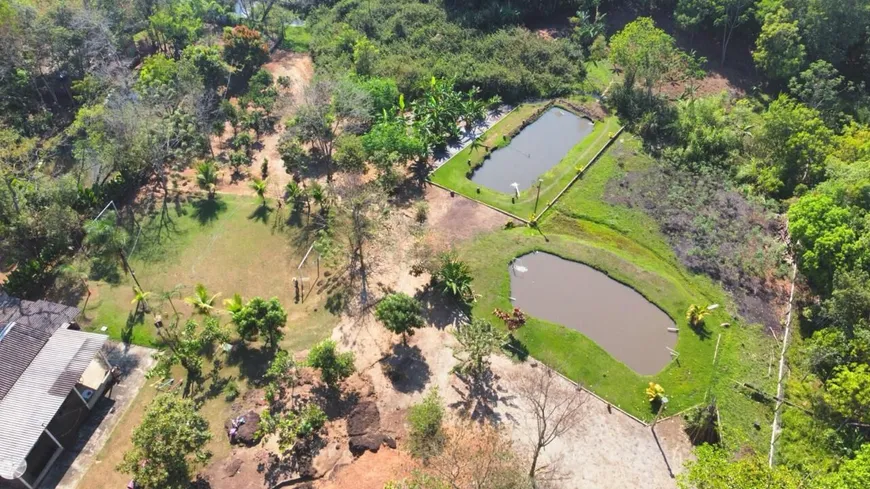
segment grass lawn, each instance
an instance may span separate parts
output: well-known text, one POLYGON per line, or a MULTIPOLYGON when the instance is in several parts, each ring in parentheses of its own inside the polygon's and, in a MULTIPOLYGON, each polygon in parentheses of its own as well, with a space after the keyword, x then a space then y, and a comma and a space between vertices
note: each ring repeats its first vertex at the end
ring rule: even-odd
MULTIPOLYGON (((472 150, 470 146, 458 153, 430 176, 432 181, 466 196, 504 210, 523 219, 529 219, 535 210, 535 203, 537 196, 537 188, 533 187, 521 192, 515 203, 511 202, 512 194, 500 192, 475 184, 465 176, 469 169, 482 160, 487 152, 485 148, 476 148, 472 150), (470 167, 467 160, 471 160, 470 167)), ((538 209, 539 213, 561 191, 574 176, 579 168, 585 165, 607 141, 610 135, 618 130, 619 124, 615 116, 596 123, 592 133, 571 149, 561 162, 541 176, 544 182, 541 188, 538 209)), ((503 138, 543 105, 542 103, 521 105, 483 135, 483 144, 494 149, 508 145, 510 141, 503 138)))
POLYGON ((308 52, 310 48, 311 35, 307 27, 303 26, 287 26, 284 31, 285 33, 284 40, 282 44, 283 49, 286 49, 295 52, 308 52))
MULTIPOLYGON (((316 294, 310 295, 305 302, 297 304, 292 280, 299 262, 312 241, 300 227, 285 224, 285 216, 278 216, 278 211, 272 207, 262 208, 258 200, 242 196, 220 195, 213 201, 195 199, 171 210, 170 220, 161 223, 159 213, 141 218, 142 235, 130 263, 144 289, 153 293, 152 305, 159 310, 169 311, 169 305, 156 297, 180 284, 180 297, 192 295, 195 284, 203 283, 212 294, 221 293, 216 303, 239 292, 246 300, 255 297, 278 297, 288 313, 285 346, 293 350, 327 335, 337 319, 322 307, 325 298, 316 294)), ((90 281, 92 296, 84 312, 86 329, 98 331, 105 325, 110 337, 148 346, 154 343, 155 333, 150 314, 143 317, 133 314, 133 286, 131 276, 122 274, 116 282, 90 281)), ((191 312, 189 306, 176 296, 173 303, 185 317, 191 312)))
POLYGON ((706 277, 692 274, 680 265, 655 223, 642 212, 608 204, 603 197, 607 182, 628 170, 642 168, 652 161, 641 152, 639 141, 625 133, 540 222, 540 231, 525 228, 498 232, 484 236, 459 250, 461 255, 472 266, 476 292, 483 295, 473 310, 480 316, 495 319, 491 313, 494 308, 511 308, 508 264, 512 258, 538 249, 587 264, 634 288, 667 313, 680 329, 676 348, 680 357, 654 376, 641 376, 622 364, 585 336, 569 328, 533 318, 515 334, 532 356, 543 361, 632 414, 648 421, 655 417, 644 393, 647 383, 652 380, 663 386, 670 401, 666 414, 674 414, 715 396, 721 411, 725 442, 734 447, 749 446, 761 450, 769 439, 770 407, 753 401, 735 388, 733 381, 746 382, 768 391, 774 387, 775 379, 767 375, 774 344, 758 327, 741 324, 731 313, 734 309, 724 291, 706 277), (687 325, 685 311, 692 304, 717 303, 723 305, 707 319, 705 331, 700 334, 687 325), (715 366, 712 359, 720 333, 721 339, 715 366), (758 420, 763 428, 756 431, 752 425, 758 420))

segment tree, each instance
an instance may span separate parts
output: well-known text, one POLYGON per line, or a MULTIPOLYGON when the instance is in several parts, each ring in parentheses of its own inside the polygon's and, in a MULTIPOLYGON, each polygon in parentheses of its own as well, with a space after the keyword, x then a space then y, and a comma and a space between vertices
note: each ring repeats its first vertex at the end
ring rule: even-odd
POLYGON ((824 60, 815 60, 807 69, 791 79, 789 83, 789 91, 799 100, 807 106, 818 111, 829 127, 836 129, 839 125, 844 102, 842 96, 855 90, 854 85, 850 82, 846 82, 834 66, 824 60))
POLYGON ((310 439, 320 431, 327 421, 327 417, 323 410, 316 404, 310 402, 297 411, 289 411, 277 416, 273 415, 269 409, 263 412, 258 432, 261 436, 276 433, 278 437, 278 446, 284 452, 292 451, 298 442, 310 439))
POLYGON ((295 115, 288 125, 286 138, 311 146, 317 157, 321 158, 325 166, 328 180, 331 181, 333 171, 332 162, 337 138, 342 134, 353 134, 358 132, 369 122, 371 101, 367 92, 349 80, 317 79, 309 86, 304 95, 303 101, 297 108, 295 115))
POLYGON ((181 327, 176 319, 158 330, 158 334, 162 343, 160 348, 154 356, 157 361, 155 366, 145 374, 149 378, 157 377, 168 378, 172 375, 172 366, 181 365, 187 373, 184 393, 185 397, 193 391, 194 386, 199 385, 202 380, 203 357, 210 354, 218 343, 228 342, 228 335, 221 327, 218 319, 213 317, 207 317, 201 329, 193 319, 189 320, 181 327))
POLYGON ((788 214, 790 235, 798 250, 798 263, 802 272, 821 290, 829 290, 835 270, 848 269, 860 248, 859 240, 853 223, 854 217, 849 209, 838 205, 830 195, 818 192, 813 192, 802 197, 788 209, 788 214))
POLYGON ((853 364, 846 366, 841 366, 836 369, 833 377, 827 381, 825 399, 832 408, 849 420, 861 423, 870 423, 870 367, 866 364, 853 364))
POLYGON ((285 169, 287 173, 294 176, 294 178, 298 178, 301 173, 307 170, 310 163, 311 158, 296 136, 286 131, 279 140, 278 151, 280 155, 285 169))
POLYGON ((472 279, 470 267, 452 254, 446 254, 442 256, 440 267, 435 276, 436 280, 440 284, 445 295, 451 296, 464 302, 468 302, 473 301, 473 292, 471 286, 472 279))
POLYGON ((354 364, 354 356, 352 352, 338 353, 335 341, 331 340, 324 340, 313 347, 309 352, 307 359, 307 364, 311 367, 320 370, 321 374, 321 378, 326 385, 331 388, 335 388, 337 384, 353 374, 355 369, 354 364))
POLYGON ((221 51, 219 47, 214 45, 193 44, 185 48, 182 54, 182 61, 191 64, 195 69, 199 75, 205 87, 212 90, 215 90, 226 82, 227 78, 228 68, 223 59, 221 51))
POLYGON ((854 458, 847 460, 841 464, 838 471, 824 478, 824 482, 819 486, 828 489, 849 489, 863 487, 870 487, 870 444, 864 443, 854 458))
POLYGON ((469 323, 459 326, 453 333, 460 345, 454 349, 454 356, 459 362, 453 369, 463 375, 467 375, 475 379, 481 377, 489 368, 489 355, 502 347, 506 341, 505 335, 494 328, 491 323, 479 318, 473 318, 469 323))
POLYGON ((335 153, 334 158, 337 168, 346 172, 357 173, 361 173, 365 171, 366 156, 362 141, 360 137, 352 134, 343 134, 337 138, 335 145, 335 153))
POLYGON ((254 177, 250 183, 250 187, 261 200, 264 207, 266 203, 267 180, 254 177))
POLYGON ((736 29, 750 18, 751 8, 757 0, 712 0, 713 24, 723 29, 721 64, 724 67, 728 47, 736 29))
POLYGON ((228 27, 224 28, 223 35, 224 48, 223 53, 224 61, 246 81, 256 70, 268 60, 269 54, 268 47, 257 30, 251 29, 243 25, 238 25, 232 28, 228 27))
POLYGON ((547 367, 540 366, 537 368, 524 371, 514 382, 513 387, 519 398, 525 402, 524 409, 532 415, 536 422, 532 440, 532 454, 528 476, 533 480, 542 478, 542 473, 546 473, 551 467, 537 465, 542 450, 563 435, 578 428, 584 414, 584 406, 588 396, 579 388, 569 384, 547 367))
POLYGON ((443 450, 446 440, 443 424, 445 413, 442 400, 436 385, 424 397, 422 401, 409 408, 407 419, 410 426, 409 433, 409 447, 413 456, 427 460, 439 454, 443 450))
POLYGON ((244 307, 232 314, 232 320, 237 326, 239 334, 245 339, 249 341, 259 335, 264 337, 266 347, 274 352, 278 347, 278 342, 285 336, 282 330, 287 320, 287 315, 277 298, 273 297, 267 301, 256 296, 248 302, 244 307))
POLYGON ((231 297, 223 300, 224 309, 231 314, 240 311, 245 305, 243 300, 240 294, 236 293, 231 297))
POLYGON ((135 311, 137 314, 140 310, 144 312, 148 312, 148 298, 151 297, 152 293, 148 291, 143 290, 138 287, 133 287, 134 297, 130 303, 135 305, 135 311))
POLYGON ((174 87, 176 83, 176 79, 178 75, 178 67, 175 60, 166 56, 162 53, 158 53, 147 57, 143 60, 142 67, 139 72, 137 84, 138 91, 143 92, 149 89, 158 89, 162 87, 174 87))
POLYGON ((395 334, 401 334, 403 344, 407 344, 407 335, 414 335, 414 329, 418 328, 423 326, 425 322, 422 316, 422 306, 418 300, 403 293, 394 293, 387 296, 379 302, 376 308, 375 317, 384 324, 387 329, 395 334))
POLYGON ((133 431, 132 440, 133 447, 124 454, 123 460, 116 469, 132 475, 137 486, 146 489, 185 489, 190 486, 190 463, 204 464, 212 455, 204 448, 211 439, 208 423, 197 411, 192 401, 168 393, 158 395, 150 404, 140 425, 133 431))
POLYGON ((85 235, 84 242, 89 255, 95 258, 95 262, 92 266, 92 271, 95 267, 104 272, 109 266, 113 270, 117 270, 117 265, 121 264, 125 271, 127 270, 126 263, 125 250, 130 238, 126 230, 118 224, 118 220, 115 212, 110 210, 105 212, 100 218, 85 223, 84 227, 85 235))
POLYGON ((781 197, 790 197, 798 185, 812 187, 823 179, 826 168, 825 163, 831 148, 832 132, 825 124, 817 111, 806 106, 785 95, 780 95, 762 116, 763 124, 755 140, 756 157, 754 161, 756 184, 760 190, 781 197))
POLYGON ((218 173, 217 165, 212 161, 204 161, 196 166, 196 181, 199 188, 206 191, 209 199, 210 200, 214 199, 218 180, 218 173))
POLYGON ((215 301, 220 294, 218 293, 210 296, 206 288, 203 284, 199 283, 195 285, 194 295, 185 298, 184 301, 193 307, 196 312, 205 316, 210 316, 214 310, 214 305, 215 301))
POLYGON ((685 471, 678 476, 678 486, 682 489, 766 489, 770 488, 785 489, 808 489, 801 476, 782 465, 770 468, 764 459, 758 456, 747 456, 735 461, 730 461, 728 452, 706 444, 695 449, 697 460, 688 462, 685 471))
POLYGON ((408 486, 398 486, 403 489, 444 489, 449 488, 500 489, 532 489, 534 486, 522 469, 526 462, 518 453, 510 438, 504 431, 488 423, 479 423, 469 420, 462 420, 447 432, 447 440, 441 453, 430 458, 424 469, 413 476, 408 486))
POLYGON ((651 19, 647 17, 641 17, 625 26, 622 30, 612 36, 610 43, 610 57, 612 62, 625 70, 627 79, 641 80, 651 97, 653 88, 674 68, 677 52, 674 39, 662 30, 656 27, 651 19))
POLYGON ((686 318, 690 326, 694 327, 698 327, 702 325, 706 317, 713 311, 708 307, 703 307, 696 304, 691 304, 687 310, 686 314, 686 318))
POLYGON ((801 42, 801 38, 797 21, 792 18, 791 11, 782 6, 777 12, 766 15, 761 32, 756 41, 756 50, 751 54, 757 66, 769 76, 775 79, 787 79, 796 74, 804 62, 805 54, 805 47, 801 42))

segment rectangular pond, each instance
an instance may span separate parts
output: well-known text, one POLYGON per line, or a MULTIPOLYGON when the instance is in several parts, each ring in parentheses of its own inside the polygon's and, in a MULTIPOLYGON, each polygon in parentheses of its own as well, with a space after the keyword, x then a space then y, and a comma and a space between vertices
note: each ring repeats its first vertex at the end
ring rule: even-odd
POLYGON ((571 328, 587 336, 615 358, 639 374, 652 375, 663 369, 671 359, 669 348, 674 349, 677 339, 676 333, 667 330, 676 324, 666 313, 633 289, 588 266, 542 252, 536 252, 519 257, 510 265, 511 293, 515 305, 531 316, 571 328))
POLYGON ((540 176, 558 164, 572 148, 592 132, 594 124, 591 120, 581 117, 559 107, 552 107, 514 137, 507 146, 493 151, 490 156, 472 175, 471 181, 482 186, 505 193, 515 193, 514 182, 522 190, 532 187, 540 176))

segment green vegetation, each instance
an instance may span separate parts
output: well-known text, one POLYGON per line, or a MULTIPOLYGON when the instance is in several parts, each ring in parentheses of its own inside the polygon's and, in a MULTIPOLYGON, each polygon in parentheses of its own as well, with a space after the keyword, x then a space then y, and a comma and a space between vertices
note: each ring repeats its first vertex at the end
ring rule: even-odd
POLYGON ((442 399, 436 387, 431 389, 425 396, 421 402, 410 407, 408 411, 409 436, 410 450, 414 456, 425 460, 440 453, 443 449, 446 439, 443 426, 445 412, 442 399))
POLYGON ((414 335, 414 329, 424 326, 424 319, 422 316, 422 305, 417 299, 402 293, 393 293, 381 300, 376 307, 375 313, 375 317, 384 324, 387 329, 395 334, 401 334, 403 344, 407 344, 407 336, 414 335))
POLYGON ((332 340, 324 340, 313 346, 309 352, 307 360, 308 366, 320 370, 321 378, 325 384, 331 388, 335 388, 342 381, 354 373, 355 368, 354 365, 354 356, 352 352, 338 353, 336 342, 332 340))

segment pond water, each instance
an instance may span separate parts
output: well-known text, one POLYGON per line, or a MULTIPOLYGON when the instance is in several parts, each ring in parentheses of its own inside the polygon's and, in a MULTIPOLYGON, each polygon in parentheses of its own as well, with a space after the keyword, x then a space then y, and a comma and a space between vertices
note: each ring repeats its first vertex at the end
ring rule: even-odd
POLYGON ((520 190, 528 189, 536 183, 539 176, 558 164, 572 148, 592 132, 594 124, 591 120, 581 117, 557 107, 548 110, 511 140, 508 146, 493 151, 490 157, 473 174, 471 180, 475 183, 500 192, 515 194, 513 183, 517 184, 520 190))
POLYGON ((644 375, 656 374, 672 360, 668 348, 674 349, 678 336, 667 329, 675 327, 674 321, 665 313, 633 289, 588 266, 542 252, 535 252, 517 258, 509 269, 511 277, 511 295, 514 304, 529 315, 574 329, 594 341, 611 355, 638 373, 644 375))

